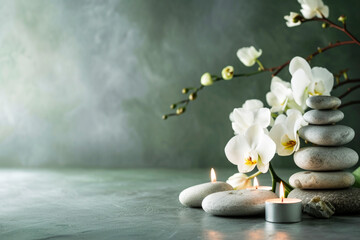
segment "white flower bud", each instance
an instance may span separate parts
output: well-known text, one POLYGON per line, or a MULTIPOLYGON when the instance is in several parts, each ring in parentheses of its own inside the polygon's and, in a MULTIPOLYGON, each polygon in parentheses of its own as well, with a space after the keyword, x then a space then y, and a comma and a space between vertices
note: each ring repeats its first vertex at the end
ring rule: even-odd
POLYGON ((222 71, 222 78, 225 80, 229 80, 233 78, 234 72, 234 67, 232 66, 229 66, 225 67, 222 71))
POLYGON ((213 80, 211 74, 207 72, 208 73, 204 73, 201 77, 201 84, 204 86, 208 86, 212 85, 214 81, 213 80))
POLYGON ((326 19, 329 15, 329 8, 326 4, 325 6, 322 0, 298 0, 302 8, 301 10, 300 10, 305 19, 310 19, 316 17, 321 18, 324 16, 326 19))
POLYGON ((260 48, 258 52, 253 46, 249 47, 244 47, 240 49, 237 51, 237 55, 240 60, 244 65, 249 67, 254 65, 256 62, 257 58, 261 56, 262 52, 262 51, 260 48))
POLYGON ((242 173, 235 173, 235 174, 228 178, 228 179, 226 182, 231 185, 234 189, 238 190, 247 188, 247 187, 251 186, 251 181, 246 174, 242 173))
POLYGON ((300 14, 294 12, 290 12, 290 15, 283 16, 285 17, 283 18, 287 21, 286 23, 288 27, 293 27, 297 26, 301 24, 301 21, 298 19, 301 17, 300 14))

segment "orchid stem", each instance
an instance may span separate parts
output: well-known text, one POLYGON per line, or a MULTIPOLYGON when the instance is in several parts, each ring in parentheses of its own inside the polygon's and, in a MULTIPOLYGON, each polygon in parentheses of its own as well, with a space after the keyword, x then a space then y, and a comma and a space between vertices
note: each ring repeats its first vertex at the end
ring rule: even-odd
POLYGON ((260 171, 257 172, 247 178, 248 179, 252 179, 257 176, 263 173, 260 171))
POLYGON ((272 190, 275 194, 276 188, 276 184, 282 182, 284 182, 283 183, 285 190, 285 196, 287 196, 293 189, 287 182, 283 180, 278 176, 270 163, 269 165, 269 169, 272 179, 272 190))
POLYGON ((256 59, 256 63, 259 65, 259 69, 262 71, 265 69, 260 61, 261 60, 256 59))

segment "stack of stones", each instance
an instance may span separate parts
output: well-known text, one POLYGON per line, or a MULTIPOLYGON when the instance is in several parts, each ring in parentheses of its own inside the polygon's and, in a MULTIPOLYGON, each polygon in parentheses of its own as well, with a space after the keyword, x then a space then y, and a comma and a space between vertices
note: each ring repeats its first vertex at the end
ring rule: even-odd
POLYGON ((350 173, 343 170, 353 167, 358 161, 359 156, 354 150, 343 146, 348 143, 354 138, 355 134, 354 130, 347 126, 335 124, 343 119, 344 115, 341 111, 337 110, 341 103, 341 99, 331 96, 313 96, 307 99, 306 104, 313 109, 304 114, 304 119, 310 124, 298 130, 301 138, 310 143, 314 144, 314 146, 301 148, 294 156, 294 160, 297 166, 305 170, 294 174, 290 177, 289 183, 295 188, 288 197, 301 199, 304 205, 310 201, 313 197, 319 197, 323 200, 330 202, 335 208, 335 214, 351 214, 360 212, 360 188, 351 188, 356 178, 350 173))

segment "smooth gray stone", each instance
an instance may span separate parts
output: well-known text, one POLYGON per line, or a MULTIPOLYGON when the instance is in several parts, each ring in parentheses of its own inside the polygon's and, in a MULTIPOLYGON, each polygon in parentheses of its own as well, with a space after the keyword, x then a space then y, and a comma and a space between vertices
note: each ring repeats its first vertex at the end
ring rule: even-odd
POLYGON ((299 129, 299 136, 305 140, 318 145, 325 146, 338 146, 346 144, 350 142, 354 138, 355 134, 354 130, 347 126, 341 125, 319 126, 309 125, 303 127, 299 129))
POLYGON ((306 203, 310 201, 313 197, 318 196, 324 201, 330 202, 335 208, 335 215, 342 214, 360 214, 360 188, 347 188, 349 189, 333 190, 308 190, 296 189, 292 190, 288 196, 290 198, 296 198, 301 199, 304 207, 306 203))
POLYGON ((204 198, 210 194, 218 192, 223 191, 233 190, 232 186, 224 182, 216 181, 218 182, 210 182, 193 186, 186 189, 181 192, 179 196, 179 200, 182 205, 189 207, 201 207, 201 204, 204 198))
POLYGON ((323 109, 333 109, 338 107, 341 105, 341 101, 339 98, 332 96, 310 96, 306 101, 306 105, 311 108, 320 110, 323 109))
POLYGON ((315 196, 315 197, 305 204, 303 211, 311 216, 318 218, 330 218, 335 212, 335 208, 330 202, 323 200, 318 196, 315 196))
POLYGON ((299 172, 292 175, 289 180, 289 184, 295 188, 304 189, 336 189, 347 188, 353 185, 355 181, 355 177, 351 173, 347 172, 340 171, 336 172, 318 172, 302 171, 304 172, 299 172))
POLYGON ((345 147, 306 147, 304 148, 300 148, 294 155, 294 161, 297 166, 305 170, 320 171, 331 171, 342 170, 350 168, 356 165, 357 161, 358 163, 359 156, 355 150, 345 147))
POLYGON ((321 125, 332 124, 341 121, 344 117, 344 113, 338 110, 310 110, 304 114, 304 120, 308 122, 310 124, 321 125))
POLYGON ((204 199, 202 203, 202 207, 204 211, 213 215, 220 216, 246 216, 264 214, 265 212, 265 201, 268 199, 278 198, 277 195, 270 191, 265 190, 247 189, 242 190, 237 190, 221 192, 216 193, 209 195, 204 199))

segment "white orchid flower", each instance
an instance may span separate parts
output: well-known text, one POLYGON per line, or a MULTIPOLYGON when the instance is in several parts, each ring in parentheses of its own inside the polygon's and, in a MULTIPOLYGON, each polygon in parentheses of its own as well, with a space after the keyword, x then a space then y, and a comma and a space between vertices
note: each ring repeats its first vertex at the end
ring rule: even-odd
POLYGON ((235 174, 228 178, 229 179, 225 182, 231 185, 235 190, 245 189, 250 186, 251 186, 251 179, 248 179, 248 177, 246 174, 242 173, 235 173, 235 174))
POLYGON ((285 110, 288 101, 293 99, 292 94, 291 86, 289 82, 286 82, 281 79, 280 78, 275 76, 272 79, 270 87, 270 92, 267 93, 266 96, 267 103, 272 107, 270 112, 282 112, 285 110))
POLYGON ((283 80, 276 76, 272 78, 272 79, 270 87, 270 92, 267 93, 266 96, 267 103, 272 107, 270 112, 276 112, 281 113, 287 110, 288 109, 295 109, 300 110, 302 113, 304 109, 301 108, 294 100, 290 82, 283 81, 283 80))
POLYGON ((258 51, 252 46, 250 47, 246 47, 240 48, 237 52, 237 56, 244 65, 248 67, 253 66, 256 62, 257 58, 261 57, 262 51, 260 48, 258 51))
POLYGON ((289 27, 293 27, 297 26, 301 24, 301 22, 298 18, 299 15, 300 17, 300 14, 294 12, 290 12, 290 15, 283 16, 285 17, 283 18, 287 21, 286 24, 289 27))
POLYGON ((253 99, 251 100, 247 100, 242 106, 242 108, 235 108, 230 115, 230 119, 232 122, 232 126, 235 135, 239 134, 243 134, 248 128, 255 124, 260 126, 264 129, 270 125, 271 117, 271 113, 269 109, 263 107, 263 103, 259 100, 253 99))
POLYGON ((310 19, 316 16, 320 18, 322 18, 322 15, 327 18, 329 15, 329 8, 326 4, 325 6, 322 0, 298 0, 298 1, 301 5, 302 9, 300 10, 304 17, 304 18, 309 19, 310 19))
POLYGON ((239 173, 244 173, 252 171, 257 165, 258 170, 265 174, 269 168, 269 163, 274 156, 276 149, 276 145, 272 139, 267 135, 264 132, 263 128, 258 125, 253 125, 242 135, 237 135, 230 139, 225 148, 225 152, 226 156, 230 162, 238 166, 239 173))
POLYGON ((279 156, 286 156, 290 155, 299 149, 300 145, 300 141, 299 136, 297 132, 303 126, 307 125, 307 122, 304 120, 301 112, 290 108, 287 112, 287 118, 283 113, 276 118, 275 123, 271 130, 269 134, 276 144, 276 151, 279 156))
POLYGON ((292 76, 291 85, 295 102, 304 109, 306 109, 305 101, 309 96, 318 95, 329 95, 333 87, 334 81, 333 74, 326 69, 319 67, 315 67, 311 69, 310 66, 306 60, 300 57, 294 57, 291 61, 289 66, 289 70, 292 76))

